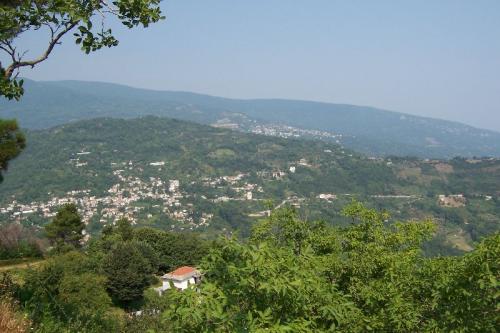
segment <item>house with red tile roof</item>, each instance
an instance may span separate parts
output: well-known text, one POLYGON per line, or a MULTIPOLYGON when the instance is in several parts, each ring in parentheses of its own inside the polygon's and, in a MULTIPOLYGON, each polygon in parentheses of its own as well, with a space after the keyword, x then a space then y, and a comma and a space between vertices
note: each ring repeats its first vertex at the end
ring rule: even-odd
POLYGON ((196 268, 188 266, 184 266, 178 268, 175 270, 162 276, 162 281, 163 283, 161 287, 157 289, 160 293, 164 291, 173 287, 179 290, 183 290, 187 289, 191 285, 195 285, 199 283, 201 279, 201 274, 196 268))

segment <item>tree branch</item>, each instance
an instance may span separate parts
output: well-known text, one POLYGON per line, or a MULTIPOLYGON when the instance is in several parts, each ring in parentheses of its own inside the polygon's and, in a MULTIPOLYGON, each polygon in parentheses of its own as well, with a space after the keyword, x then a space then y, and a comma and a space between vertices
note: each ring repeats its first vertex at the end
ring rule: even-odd
MULTIPOLYGON (((39 63, 47 59, 54 47, 58 44, 60 39, 68 32, 74 28, 79 22, 70 22, 65 28, 56 35, 52 37, 50 42, 47 48, 43 54, 39 57, 33 60, 29 61, 23 61, 19 58, 15 59, 15 53, 14 55, 8 52, 5 47, 0 47, 5 51, 10 54, 14 61, 6 68, 4 76, 7 80, 11 78, 15 70, 21 67, 29 66, 33 67, 39 63)), ((11 44, 6 45, 12 50, 11 44)))
POLYGON ((11 44, 10 42, 6 41, 1 41, 0 44, 0 49, 4 51, 11 57, 12 61, 12 62, 16 62, 17 60, 15 56, 15 49, 11 44))

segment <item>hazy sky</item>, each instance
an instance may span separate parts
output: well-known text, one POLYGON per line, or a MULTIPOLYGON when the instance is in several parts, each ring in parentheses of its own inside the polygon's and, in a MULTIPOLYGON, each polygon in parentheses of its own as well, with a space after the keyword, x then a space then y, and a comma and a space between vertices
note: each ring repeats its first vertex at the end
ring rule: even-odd
MULTIPOLYGON (((162 4, 168 19, 149 28, 130 31, 116 26, 120 44, 118 48, 103 50, 86 57, 69 38, 56 50, 48 61, 33 70, 25 70, 21 75, 38 80, 72 79, 105 81, 161 90, 184 90, 228 97, 253 98, 279 97, 367 105, 414 114, 454 120, 485 128, 500 130, 500 0, 464 0, 366 1, 346 0, 259 0, 245 1, 223 0, 169 0, 162 4)), ((40 35, 24 40, 23 44, 34 50, 42 45, 40 35)))

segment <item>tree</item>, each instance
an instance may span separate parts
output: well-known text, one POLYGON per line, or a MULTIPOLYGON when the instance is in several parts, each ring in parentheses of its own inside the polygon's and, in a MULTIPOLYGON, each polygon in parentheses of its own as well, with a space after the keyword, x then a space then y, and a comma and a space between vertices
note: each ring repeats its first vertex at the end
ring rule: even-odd
POLYGON ((19 129, 16 120, 4 120, 0 119, 0 184, 3 180, 3 172, 7 170, 9 161, 19 155, 21 151, 25 148, 25 138, 19 129))
POLYGON ((253 230, 252 239, 255 242, 261 242, 265 241, 274 243, 278 246, 289 246, 293 248, 296 255, 300 254, 309 239, 311 231, 310 225, 306 222, 299 219, 296 210, 292 208, 286 207, 286 208, 273 211, 270 217, 256 225, 253 230))
POLYGON ((45 229, 47 237, 58 249, 62 249, 66 246, 76 248, 81 247, 81 241, 83 237, 82 233, 85 227, 78 212, 76 205, 72 204, 66 204, 59 209, 53 221, 46 226, 45 229))
POLYGON ((141 25, 145 27, 164 18, 161 14, 159 4, 161 0, 117 0, 113 1, 99 0, 10 0, 1 2, 0 9, 0 49, 6 53, 10 60, 9 64, 0 64, 0 95, 10 99, 19 99, 23 93, 23 81, 17 79, 20 69, 24 67, 33 67, 47 59, 56 45, 60 44, 64 36, 72 32, 76 44, 81 45, 81 49, 87 54, 105 47, 112 47, 118 45, 118 40, 112 35, 112 30, 106 27, 106 18, 115 17, 126 27, 131 28, 141 25), (16 41, 27 33, 45 28, 48 33, 48 42, 45 50, 37 57, 30 59, 24 59, 27 51, 17 50, 16 41))
POLYGON ((119 242, 103 260, 103 269, 107 278, 107 288, 111 296, 116 303, 126 306, 130 305, 135 301, 141 299, 144 291, 151 282, 152 274, 155 270, 151 263, 141 250, 141 246, 134 242, 119 242))
POLYGON ((134 239, 149 244, 159 256, 159 270, 163 272, 168 272, 180 266, 191 265, 197 265, 208 252, 208 242, 202 239, 197 234, 183 233, 173 233, 150 228, 140 228, 134 230, 134 239))
POLYGON ((103 227, 101 232, 102 236, 102 240, 121 241, 129 241, 133 239, 134 235, 132 226, 130 222, 127 218, 123 217, 117 221, 113 224, 106 225, 103 227))
POLYGON ((121 237, 123 241, 128 241, 132 240, 133 236, 133 229, 131 224, 129 220, 125 218, 120 218, 116 223, 116 231, 121 237))
POLYGON ((325 263, 329 276, 339 287, 343 292, 348 293, 358 308, 362 310, 367 327, 376 331, 418 331, 425 327, 425 321, 429 319, 423 316, 431 300, 422 296, 423 289, 418 288, 422 278, 420 269, 428 260, 422 255, 421 244, 432 237, 435 227, 431 221, 419 221, 389 224, 390 215, 386 212, 380 212, 374 209, 367 208, 361 203, 354 201, 343 209, 343 214, 352 219, 353 223, 350 227, 342 230, 340 260, 330 260, 325 263))

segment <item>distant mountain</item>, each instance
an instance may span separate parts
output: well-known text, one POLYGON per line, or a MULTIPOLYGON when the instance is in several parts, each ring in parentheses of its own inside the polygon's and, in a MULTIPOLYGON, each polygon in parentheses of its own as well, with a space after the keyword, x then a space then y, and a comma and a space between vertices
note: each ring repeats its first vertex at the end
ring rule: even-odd
POLYGON ((500 133, 476 128, 455 122, 415 116, 367 107, 348 105, 289 100, 237 100, 184 92, 158 91, 133 88, 116 84, 92 82, 72 81, 38 82, 26 80, 26 93, 21 102, 0 101, 0 116, 4 118, 19 118, 22 127, 33 129, 42 129, 73 121, 101 117, 130 118, 147 115, 163 116, 251 132, 282 136, 309 137, 334 141, 354 150, 371 155, 385 156, 390 155, 441 158, 483 156, 500 156, 500 133))

